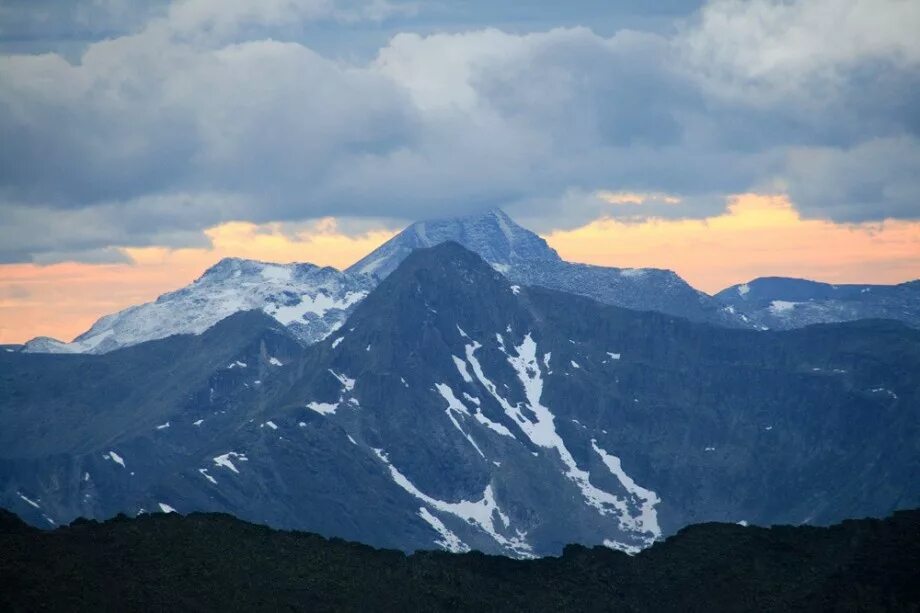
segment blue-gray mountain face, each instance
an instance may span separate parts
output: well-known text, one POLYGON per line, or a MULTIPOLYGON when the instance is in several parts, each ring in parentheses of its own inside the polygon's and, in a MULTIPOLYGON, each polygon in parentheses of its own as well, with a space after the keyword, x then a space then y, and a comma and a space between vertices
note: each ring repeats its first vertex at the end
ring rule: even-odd
POLYGON ((738 314, 743 315, 760 328, 779 329, 791 329, 817 323, 831 323, 864 319, 890 319, 902 321, 914 327, 920 327, 920 280, 894 285, 835 285, 793 278, 767 277, 730 287, 716 294, 715 298, 738 314))
POLYGON ((518 225, 501 210, 494 210, 484 214, 470 217, 416 223, 349 268, 349 272, 385 278, 415 249, 433 246, 446 241, 454 241, 479 255, 497 270, 514 282, 524 285, 545 287, 588 297, 609 304, 637 310, 650 310, 730 327, 751 327, 749 323, 713 298, 693 288, 672 271, 649 268, 624 269, 566 262, 536 234, 518 225))
POLYGON ((78 516, 107 517, 116 513, 222 511, 277 527, 302 529, 395 548, 476 549, 524 557, 559 553, 564 543, 601 544, 632 551, 691 522, 714 520, 759 523, 828 523, 848 517, 878 515, 920 504, 920 379, 920 331, 895 322, 869 321, 767 333, 716 327, 657 313, 626 310, 555 291, 515 285, 477 256, 452 243, 413 252, 357 306, 339 331, 306 349, 279 321, 257 311, 235 314, 200 335, 173 336, 100 355, 0 354, 0 503, 38 526, 67 522, 78 516))

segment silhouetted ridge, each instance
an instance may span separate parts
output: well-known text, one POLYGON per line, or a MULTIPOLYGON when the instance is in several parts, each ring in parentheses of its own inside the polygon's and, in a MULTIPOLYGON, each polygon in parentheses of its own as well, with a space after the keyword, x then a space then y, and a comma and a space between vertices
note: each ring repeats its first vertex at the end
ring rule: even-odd
POLYGON ((102 523, 79 521, 49 534, 27 529, 3 530, 13 518, 0 512, 0 574, 4 581, 0 602, 5 610, 129 610, 178 608, 188 610, 396 610, 661 611, 916 610, 920 603, 920 582, 915 581, 920 555, 920 511, 903 511, 883 520, 852 520, 827 528, 779 526, 768 529, 727 524, 697 524, 633 557, 604 548, 566 546, 561 557, 522 562, 498 556, 425 552, 408 555, 306 533, 273 531, 223 514, 158 515, 129 519, 121 517, 102 523))

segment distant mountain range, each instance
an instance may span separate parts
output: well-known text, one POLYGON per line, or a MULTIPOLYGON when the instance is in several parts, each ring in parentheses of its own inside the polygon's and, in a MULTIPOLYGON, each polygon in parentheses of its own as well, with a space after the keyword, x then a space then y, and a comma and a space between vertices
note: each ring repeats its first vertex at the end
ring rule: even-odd
POLYGON ((766 329, 791 329, 817 323, 830 323, 874 318, 898 320, 915 327, 920 327, 920 280, 894 285, 863 285, 845 284, 835 285, 799 279, 775 277, 766 277, 728 288, 715 295, 715 299, 742 315, 757 326, 766 329))
POLYGON ((289 328, 295 337, 308 344, 322 340, 339 327, 357 303, 414 250, 452 240, 471 250, 516 284, 561 290, 625 308, 658 312, 725 327, 764 329, 792 329, 815 323, 828 323, 871 318, 894 319, 920 327, 920 281, 893 286, 835 286, 794 279, 761 279, 727 289, 713 297, 696 290, 672 271, 648 268, 626 269, 565 262, 542 238, 520 226, 499 209, 468 217, 415 223, 345 271, 308 264, 277 264, 230 258, 221 261, 188 287, 162 295, 154 302, 142 304, 102 318, 70 344, 42 336, 27 342, 22 351, 38 353, 99 353, 177 334, 199 334, 232 313, 258 308, 289 328))
MULTIPOLYGON (((388 273, 360 302, 344 308, 325 339, 309 345, 265 307, 235 313, 203 331, 144 342, 97 356, 0 352, 0 503, 35 525, 51 528, 80 516, 98 518, 123 513, 221 511, 279 528, 296 528, 406 551, 438 547, 452 551, 478 550, 521 557, 557 554, 572 542, 635 552, 693 522, 826 523, 920 505, 920 471, 916 470, 920 432, 920 331, 898 322, 871 320, 781 332, 760 332, 695 322, 670 314, 624 309, 568 293, 512 281, 498 271, 520 251, 493 252, 505 260, 488 262, 454 242, 412 251, 391 270, 386 255, 370 273, 388 273)), ((264 276, 265 267, 235 276, 235 261, 213 279, 264 276)))
POLYGON ((524 561, 475 554, 449 555, 437 551, 408 555, 303 533, 274 531, 223 515, 155 515, 130 519, 119 517, 101 524, 83 521, 47 534, 28 527, 11 514, 0 510, 0 574, 4 580, 0 608, 9 611, 52 610, 83 611, 178 610, 313 611, 798 611, 912 611, 920 607, 920 582, 915 581, 920 553, 920 511, 904 511, 884 520, 854 520, 828 528, 792 527, 757 528, 726 524, 695 525, 633 557, 603 548, 566 547, 561 557, 524 561))

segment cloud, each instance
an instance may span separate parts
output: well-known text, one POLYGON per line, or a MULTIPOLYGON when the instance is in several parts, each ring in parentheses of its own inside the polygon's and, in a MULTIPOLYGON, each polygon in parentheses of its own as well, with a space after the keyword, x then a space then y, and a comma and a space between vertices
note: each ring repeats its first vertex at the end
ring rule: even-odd
POLYGON ((794 95, 797 103, 807 103, 809 97, 817 95, 820 103, 832 102, 838 89, 846 87, 853 69, 869 62, 879 62, 888 69, 914 71, 920 64, 920 39, 916 34, 920 19, 920 3, 901 0, 818 0, 783 2, 768 0, 714 0, 703 7, 676 41, 695 75, 723 95, 743 97, 747 103, 771 105, 794 95))
POLYGON ((794 201, 804 203, 801 209, 810 217, 831 218, 849 222, 855 222, 885 218, 920 218, 920 139, 909 136, 874 139, 850 148, 812 147, 796 147, 789 150, 787 163, 780 182, 794 201))
POLYGON ((41 264, 71 260, 91 262, 123 262, 129 260, 121 246, 204 247, 210 245, 209 238, 200 230, 246 214, 252 205, 233 194, 221 193, 175 193, 165 195, 143 196, 127 201, 103 202, 81 207, 67 208, 28 204, 24 205, 0 204, 4 221, 0 226, 0 262, 33 261, 41 264), (119 242, 113 245, 112 237, 118 237, 119 242))
POLYGON ((726 193, 784 188, 805 216, 847 221, 917 218, 917 140, 920 135, 918 48, 909 26, 920 25, 914 3, 850 1, 711 3, 671 33, 621 30, 607 37, 580 26, 525 33, 485 29, 447 34, 398 33, 369 61, 346 61, 319 53, 297 40, 271 38, 308 22, 386 19, 412 9, 412 5, 322 0, 273 0, 263 3, 188 0, 170 5, 134 32, 93 43, 74 61, 54 53, 0 55, 0 238, 1 261, 52 261, 61 257, 97 260, 137 245, 193 246, 207 243, 206 229, 228 221, 292 223, 326 217, 387 219, 390 226, 418 218, 469 213, 501 205, 541 229, 576 227, 600 216, 704 218, 724 210, 726 193), (650 202, 624 213, 596 196, 598 192, 668 194, 680 203, 650 202))

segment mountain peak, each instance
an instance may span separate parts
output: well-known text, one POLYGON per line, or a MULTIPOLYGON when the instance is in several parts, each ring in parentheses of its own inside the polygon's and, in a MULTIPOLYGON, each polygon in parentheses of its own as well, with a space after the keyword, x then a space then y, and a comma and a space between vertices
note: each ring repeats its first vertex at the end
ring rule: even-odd
POLYGON ((456 305, 461 302, 483 305, 489 302, 500 301, 505 294, 510 294, 510 282, 478 255, 455 241, 448 241, 412 251, 359 307, 358 311, 378 312, 388 310, 383 304, 397 301, 398 309, 406 309, 409 301, 423 305, 433 313, 439 310, 433 306, 435 302, 456 305))
POLYGON ((352 306, 362 299, 373 287, 373 280, 363 276, 351 275, 330 267, 320 267, 307 263, 282 264, 227 256, 209 268, 192 284, 160 296, 154 301, 130 307, 97 320, 91 328, 68 344, 51 339, 34 339, 25 345, 24 351, 42 353, 105 353, 111 350, 177 334, 200 334, 221 320, 239 311, 260 310, 288 328, 302 342, 311 343, 323 338, 343 323, 352 306))
POLYGON ((225 257, 204 271, 198 281, 213 280, 217 281, 231 279, 243 276, 253 276, 260 277, 267 281, 286 281, 297 275, 308 274, 321 268, 311 263, 290 263, 286 264, 234 257, 225 257))
POLYGON ((414 223, 388 242, 349 268, 348 272, 372 275, 383 278, 389 275, 415 249, 430 247, 449 241, 453 241, 478 254, 497 270, 505 271, 518 261, 560 261, 558 254, 539 236, 515 223, 505 212, 499 209, 492 209, 468 216, 427 220, 414 223))

